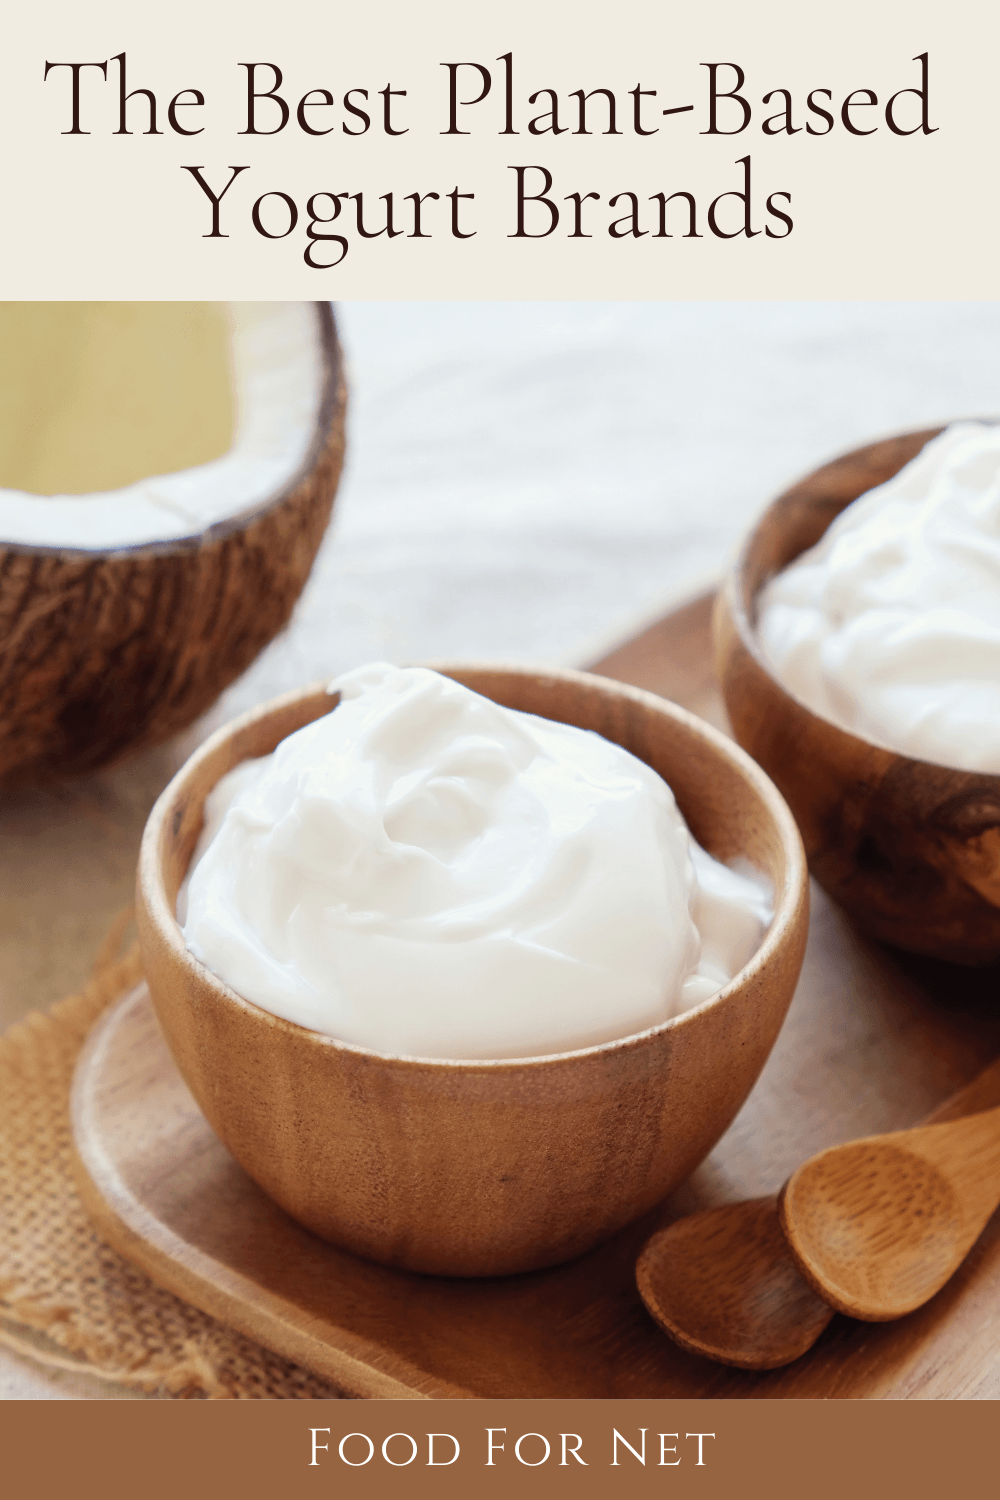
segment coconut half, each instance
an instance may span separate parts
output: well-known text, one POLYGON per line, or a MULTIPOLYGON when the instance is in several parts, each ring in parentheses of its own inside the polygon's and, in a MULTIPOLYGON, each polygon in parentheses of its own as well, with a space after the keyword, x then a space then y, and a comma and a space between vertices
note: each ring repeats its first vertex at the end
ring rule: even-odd
POLYGON ((0 785, 26 784, 95 768, 133 750, 163 741, 201 714, 286 623, 309 572, 330 515, 343 460, 345 389, 333 315, 327 303, 159 304, 0 304, 0 570, 0 785))

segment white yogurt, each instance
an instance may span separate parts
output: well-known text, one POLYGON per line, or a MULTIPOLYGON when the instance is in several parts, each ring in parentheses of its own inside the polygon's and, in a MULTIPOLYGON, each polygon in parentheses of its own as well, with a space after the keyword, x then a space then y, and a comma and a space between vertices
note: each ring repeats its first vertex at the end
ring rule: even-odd
POLYGON ((567 1051, 642 1031, 709 997, 748 961, 772 915, 764 882, 722 866, 694 843, 665 782, 644 763, 594 733, 506 709, 432 671, 374 664, 347 674, 330 686, 342 696, 336 710, 286 738, 272 755, 239 766, 220 782, 206 803, 206 822, 178 908, 189 950, 238 993, 270 1012, 306 1027, 380 1052, 428 1058, 501 1059, 567 1051))
POLYGON ((966 422, 946 429, 892 479, 857 499, 833 522, 819 543, 772 580, 759 596, 758 635, 765 660, 784 688, 817 714, 874 743, 918 759, 960 769, 1000 773, 1000 427, 966 422))

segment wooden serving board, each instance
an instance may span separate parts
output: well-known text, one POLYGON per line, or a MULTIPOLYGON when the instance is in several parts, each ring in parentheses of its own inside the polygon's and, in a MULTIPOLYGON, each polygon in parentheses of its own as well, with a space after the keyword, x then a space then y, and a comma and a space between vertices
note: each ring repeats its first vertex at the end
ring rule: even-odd
MULTIPOLYGON (((1000 1396, 1000 1213, 994 1217, 956 1278, 926 1307, 896 1323, 873 1325, 836 1317, 811 1352, 783 1370, 760 1373, 733 1370, 681 1352, 648 1319, 634 1287, 635 1254, 652 1229, 686 1212, 775 1190, 802 1159, 828 1144, 913 1123, 968 1080, 1000 1050, 1000 986, 997 971, 967 971, 895 955, 861 939, 815 888, 810 946, 792 1010, 761 1079, 732 1128, 695 1176, 660 1209, 579 1261, 549 1271, 489 1282, 448 1281, 391 1271, 335 1250, 295 1224, 250 1181, 213 1136, 173 1065, 143 986, 101 1021, 81 1057, 74 1086, 73 1127, 84 1198, 108 1241, 157 1280, 199 1307, 331 1380, 349 1394, 371 1397, 742 1397, 995 1398, 1000 1396)), ((595 666, 605 674, 663 693, 720 724, 723 712, 712 682, 709 647, 709 598, 679 610, 595 666)))

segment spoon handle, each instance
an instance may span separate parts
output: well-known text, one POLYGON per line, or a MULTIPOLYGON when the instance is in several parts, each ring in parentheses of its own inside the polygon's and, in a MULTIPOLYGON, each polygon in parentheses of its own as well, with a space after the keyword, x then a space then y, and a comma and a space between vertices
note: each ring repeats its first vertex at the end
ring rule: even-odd
POLYGON ((962 1123, 937 1121, 905 1133, 906 1146, 943 1173, 956 1191, 965 1213, 990 1215, 1000 1200, 1000 1106, 964 1118, 962 1123), (961 1143, 960 1151, 954 1141, 957 1133, 961 1143), (953 1130, 941 1129, 950 1124, 953 1130))
POLYGON ((965 1086, 939 1105, 918 1123, 925 1125, 942 1123, 976 1114, 1000 1105, 1000 1057, 998 1057, 965 1086))

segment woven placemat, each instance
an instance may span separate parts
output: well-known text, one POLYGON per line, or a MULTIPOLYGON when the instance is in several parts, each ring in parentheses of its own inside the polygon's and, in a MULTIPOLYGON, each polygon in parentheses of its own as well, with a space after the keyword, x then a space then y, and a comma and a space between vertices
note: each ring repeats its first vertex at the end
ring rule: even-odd
POLYGON ((137 949, 118 957, 129 914, 123 914, 98 957, 92 980, 83 991, 55 1005, 48 1014, 34 1013, 0 1037, 0 1342, 53 1368, 74 1370, 150 1394, 202 1398, 330 1398, 340 1394, 317 1377, 228 1328, 159 1287, 99 1238, 81 1203, 73 1181, 68 1105, 73 1069, 86 1035, 100 1014, 142 977, 137 949))

